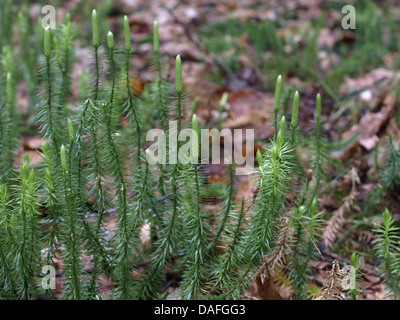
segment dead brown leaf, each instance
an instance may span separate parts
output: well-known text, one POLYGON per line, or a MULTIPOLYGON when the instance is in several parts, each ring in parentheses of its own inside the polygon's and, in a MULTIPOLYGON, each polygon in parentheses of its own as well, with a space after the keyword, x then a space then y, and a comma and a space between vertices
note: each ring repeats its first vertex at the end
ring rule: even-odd
POLYGON ((275 287, 273 278, 270 274, 268 270, 268 268, 265 268, 266 272, 262 274, 258 274, 256 278, 257 290, 257 295, 263 300, 284 300, 278 292, 275 287))

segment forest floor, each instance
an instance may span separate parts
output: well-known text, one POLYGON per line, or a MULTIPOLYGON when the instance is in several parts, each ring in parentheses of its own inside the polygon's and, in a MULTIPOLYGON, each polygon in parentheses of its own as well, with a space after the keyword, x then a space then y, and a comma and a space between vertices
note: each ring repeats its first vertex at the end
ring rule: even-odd
MULTIPOLYGON (((326 221, 318 247, 320 252, 319 258, 312 262, 313 272, 308 280, 320 287, 327 278, 332 261, 336 258, 342 265, 347 263, 352 251, 362 256, 361 299, 384 299, 384 288, 372 249, 373 230, 384 208, 390 209, 397 221, 400 217, 399 191, 383 194, 377 205, 368 203, 368 199, 380 182, 377 168, 383 164, 388 135, 392 136, 397 147, 400 143, 398 85, 400 60, 398 22, 395 17, 400 17, 398 1, 369 3, 356 8, 356 29, 344 30, 341 24, 345 14, 340 11, 345 4, 321 0, 276 1, 234 0, 203 0, 189 1, 167 0, 118 0, 109 4, 107 25, 120 41, 122 37, 120 16, 128 15, 136 54, 133 62, 137 76, 131 83, 140 92, 152 76, 149 70, 149 57, 152 51, 152 39, 153 21, 158 20, 160 37, 160 50, 169 62, 172 82, 174 78, 173 60, 179 53, 183 61, 184 88, 190 95, 189 101, 199 97, 197 113, 201 125, 212 127, 217 122, 219 103, 224 92, 229 94, 226 109, 222 114, 224 128, 254 128, 256 141, 266 140, 274 135, 270 126, 274 103, 274 88, 277 75, 283 75, 283 108, 290 113, 293 94, 297 89, 300 94, 299 127, 307 134, 314 118, 316 93, 321 92, 323 127, 329 142, 339 142, 359 132, 358 137, 330 155, 336 165, 329 168, 329 179, 319 200, 319 210, 325 212, 326 221)), ((86 20, 84 8, 106 6, 107 1, 90 1, 68 0, 56 9, 60 18, 68 11, 72 12, 74 21, 86 20)), ((21 141, 20 158, 26 153, 36 162, 40 159, 39 151, 42 139, 38 136, 27 133, 21 141)), ((89 65, 90 47, 76 48, 74 78, 89 65)), ((274 281, 274 286, 281 298, 288 299, 291 295, 288 279, 278 273, 274 281)), ((238 177, 236 183, 240 194, 251 200, 255 191, 250 182, 251 177, 238 177)), ((209 167, 211 181, 224 182, 223 170, 217 165, 209 167)), ((18 89, 18 103, 22 113, 26 112, 28 103, 22 87, 18 89)), ((73 81, 72 94, 78 95, 78 81, 73 81)), ((38 14, 38 5, 32 4, 32 14, 38 14)), ((249 296, 257 295, 255 285, 249 296)), ((90 35, 90 27, 81 31, 90 35)))

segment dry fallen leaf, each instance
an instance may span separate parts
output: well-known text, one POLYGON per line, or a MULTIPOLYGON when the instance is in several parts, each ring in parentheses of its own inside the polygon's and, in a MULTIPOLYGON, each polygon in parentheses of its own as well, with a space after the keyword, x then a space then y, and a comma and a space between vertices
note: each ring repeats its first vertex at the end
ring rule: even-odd
POLYGON ((264 275, 258 274, 256 278, 257 288, 257 295, 263 300, 284 300, 280 294, 278 292, 275 287, 273 279, 268 270, 266 267, 266 272, 262 274, 264 275))
POLYGON ((388 124, 390 119, 393 114, 394 109, 391 105, 384 107, 378 112, 367 112, 361 119, 358 124, 355 125, 350 129, 343 133, 342 137, 346 139, 353 136, 358 133, 360 134, 358 140, 353 143, 347 150, 348 151, 343 153, 339 156, 343 158, 347 157, 360 145, 367 150, 372 150, 379 141, 378 133, 381 131, 384 126, 388 124))

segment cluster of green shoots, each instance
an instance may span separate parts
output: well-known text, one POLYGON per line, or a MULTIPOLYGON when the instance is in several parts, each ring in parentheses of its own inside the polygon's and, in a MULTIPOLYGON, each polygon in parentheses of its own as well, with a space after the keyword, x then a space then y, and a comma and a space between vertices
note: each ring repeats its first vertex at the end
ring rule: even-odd
MULTIPOLYGON (((167 81, 166 62, 160 51, 157 21, 154 23, 152 67, 154 77, 144 92, 138 92, 130 83, 134 77, 131 63, 133 51, 128 17, 123 18, 124 47, 116 47, 113 33, 107 33, 103 47, 97 14, 93 9, 92 20, 92 45, 93 63, 84 98, 79 106, 69 106, 71 92, 74 30, 71 18, 67 15, 63 25, 55 31, 48 28, 44 30, 38 101, 35 120, 45 141, 41 147, 42 161, 35 167, 27 156, 18 170, 14 163, 18 135, 17 114, 15 106, 15 85, 11 71, 6 76, 6 99, 2 99, 0 109, 0 299, 33 299, 40 295, 65 299, 161 299, 168 295, 171 288, 170 277, 177 279, 180 299, 216 299, 243 298, 267 257, 269 269, 279 264, 286 270, 297 299, 306 298, 311 262, 318 254, 317 241, 321 227, 321 213, 318 209, 318 196, 321 185, 327 176, 325 168, 328 156, 321 127, 321 96, 316 96, 316 113, 312 136, 305 143, 298 127, 299 93, 294 94, 290 124, 281 114, 282 76, 277 78, 273 123, 275 134, 266 145, 264 154, 257 150, 258 167, 254 171, 254 185, 257 190, 254 199, 243 199, 236 189, 233 163, 226 166, 228 181, 219 194, 219 209, 217 214, 211 212, 207 195, 211 184, 207 179, 207 167, 199 163, 150 165, 146 156, 145 132, 156 126, 167 132, 169 120, 177 120, 177 135, 184 127, 199 132, 200 128, 194 109, 188 110, 188 95, 184 92, 181 57, 177 55, 175 67, 175 86, 167 81), (60 266, 56 290, 43 286, 44 266, 60 266), (306 173, 298 151, 303 147, 308 149, 311 172, 306 173), (104 278, 112 282, 111 296, 103 296, 101 285, 104 278), (143 230, 148 230, 147 240, 143 241, 143 230), (120 121, 123 116, 129 123, 123 126, 120 121), (288 242, 283 242, 283 235, 287 235, 288 242)), ((384 254, 394 248, 391 242, 378 240, 391 283, 398 281, 393 254, 384 254)), ((200 140, 193 140, 192 153, 199 158, 200 140)), ((386 240, 391 237, 390 220, 382 231, 386 240)), ((2 60, 9 59, 6 51, 2 60)))

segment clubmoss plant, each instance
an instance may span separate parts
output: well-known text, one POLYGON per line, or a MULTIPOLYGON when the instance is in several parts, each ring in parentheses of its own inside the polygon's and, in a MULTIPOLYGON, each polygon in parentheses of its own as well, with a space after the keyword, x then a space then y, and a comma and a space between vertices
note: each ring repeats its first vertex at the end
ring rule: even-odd
POLYGON ((0 270, 2 294, 5 298, 18 296, 16 284, 16 277, 14 269, 12 267, 12 262, 10 254, 11 252, 10 248, 14 243, 15 239, 12 231, 10 206, 11 202, 9 192, 6 185, 0 185, 0 232, 1 236, 0 241, 0 256, 1 266, 0 270))
POLYGON ((295 294, 296 299, 305 299, 307 286, 307 277, 311 272, 311 268, 310 261, 318 257, 319 250, 317 246, 317 239, 320 233, 321 226, 322 222, 321 217, 321 213, 317 213, 317 202, 314 198, 309 208, 302 206, 293 211, 294 217, 293 222, 293 226, 295 230, 294 239, 294 245, 290 263, 289 264, 292 268, 290 274, 295 294))
POLYGON ((393 141, 393 138, 390 134, 387 139, 387 149, 386 147, 387 157, 384 166, 384 171, 382 175, 382 183, 383 189, 393 191, 400 185, 400 149, 396 148, 393 141))
POLYGON ((275 91, 274 110, 274 129, 275 137, 278 133, 278 114, 280 107, 280 102, 282 87, 282 76, 280 75, 277 77, 275 91))
POLYGON ((382 214, 382 223, 375 231, 376 233, 374 241, 374 249, 380 260, 381 267, 383 272, 382 276, 387 286, 387 294, 395 299, 399 299, 399 289, 400 277, 399 279, 400 261, 397 250, 397 246, 399 241, 399 230, 395 224, 395 220, 392 216, 391 212, 387 209, 385 209, 382 214))
MULTIPOLYGON (((302 134, 299 128, 299 92, 294 93, 290 126, 286 118, 286 110, 281 110, 282 75, 276 78, 274 110, 271 126, 275 131, 270 140, 262 142, 264 152, 256 151, 257 165, 253 173, 254 200, 240 198, 234 162, 226 166, 227 183, 215 184, 209 176, 208 167, 200 162, 200 125, 196 114, 199 98, 194 99, 192 107, 186 108, 187 95, 184 91, 181 55, 175 58, 175 75, 168 74, 169 58, 162 54, 157 21, 153 26, 153 50, 150 63, 153 73, 141 91, 132 84, 140 78, 134 72, 132 60, 135 37, 131 37, 129 18, 124 16, 122 29, 102 35, 105 26, 94 9, 92 13, 92 31, 93 67, 86 72, 82 82, 92 85, 79 91, 78 103, 74 103, 71 90, 76 31, 69 14, 56 30, 38 28, 30 30, 20 15, 18 20, 21 45, 18 57, 24 57, 26 74, 12 61, 14 50, 9 36, 3 33, 9 26, 10 21, 1 19, 2 80, 0 84, 0 239, 0 299, 33 299, 40 293, 52 298, 73 299, 98 299, 102 293, 101 280, 109 280, 113 287, 108 297, 115 299, 159 299, 167 297, 172 286, 179 286, 179 299, 242 299, 263 266, 272 271, 277 265, 290 281, 296 299, 306 298, 312 261, 317 258, 321 221, 318 203, 321 187, 328 176, 326 169, 329 149, 322 130, 322 103, 320 94, 316 98, 316 115, 311 136, 302 134), (15 168, 19 119, 16 95, 16 85, 25 80, 29 92, 39 92, 36 118, 44 141, 41 147, 41 162, 34 168, 28 157, 19 170, 15 168), (153 127, 161 128, 166 136, 167 163, 155 164, 144 136, 153 127), (62 260, 61 276, 62 290, 44 289, 39 286, 43 264, 56 266, 57 260, 62 260), (40 54, 36 48, 29 50, 29 39, 36 34, 41 30, 40 54), (191 126, 189 145, 179 139, 179 134, 191 126), (41 64, 40 78, 36 73, 35 63, 39 55, 41 64), (309 165, 311 173, 305 176, 304 164, 309 165), (124 35, 120 50, 119 33, 124 35), (36 89, 38 79, 42 85, 36 89)), ((395 299, 399 294, 399 258, 396 249, 398 242, 397 225, 387 209, 383 215, 383 224, 376 230, 374 249, 380 261, 386 283, 395 299)), ((382 183, 385 190, 396 191, 398 174, 398 153, 393 139, 389 137, 386 169, 382 183)), ((266 30, 272 37, 268 42, 275 52, 282 53, 282 44, 275 28, 266 30)), ((315 56, 314 33, 305 53, 310 64, 315 56)), ((220 115, 225 109, 229 93, 223 93, 220 103, 220 115)), ((1 18, 12 3, 8 0, 0 5, 1 18)), ((282 56, 277 57, 274 75, 282 69, 282 56)), ((292 96, 292 89, 284 91, 284 107, 292 96)), ((261 38, 255 40, 260 49, 265 46, 261 38)), ((218 129, 222 127, 221 115, 215 124, 218 129)), ((355 298, 358 293, 352 290, 349 295, 355 298)), ((354 267, 357 259, 352 257, 351 262, 354 267)))
POLYGON ((206 262, 209 230, 207 219, 207 215, 201 207, 201 200, 200 191, 202 180, 199 174, 199 164, 198 164, 200 145, 199 126, 197 120, 196 115, 192 116, 192 128, 193 132, 192 143, 192 159, 188 164, 184 165, 182 181, 183 181, 181 199, 182 197, 184 222, 186 228, 185 259, 185 269, 183 273, 183 280, 181 284, 181 297, 187 299, 197 299, 202 292, 202 283, 205 277, 205 267, 206 262))
POLYGON ((54 84, 55 74, 54 69, 53 71, 54 62, 52 58, 51 37, 51 30, 48 26, 44 31, 44 59, 45 57, 43 73, 43 93, 41 99, 42 102, 37 113, 37 121, 41 124, 40 131, 44 138, 48 139, 50 142, 50 146, 52 154, 53 169, 53 174, 60 176, 59 173, 54 172, 59 168, 60 160, 59 149, 60 151, 60 144, 62 141, 60 130, 58 113, 57 112, 58 108, 56 99, 57 95, 56 88, 54 84))
POLYGON ((298 91, 296 91, 293 98, 293 104, 291 122, 291 136, 290 140, 293 146, 296 144, 296 132, 298 120, 299 106, 299 95, 298 91))
POLYGON ((72 180, 70 167, 66 149, 64 145, 61 145, 60 150, 60 162, 62 170, 64 201, 65 206, 66 228, 65 236, 66 250, 64 257, 66 281, 65 290, 65 299, 84 299, 84 290, 81 279, 82 271, 81 258, 82 252, 81 241, 80 241, 82 233, 80 219, 79 204, 76 200, 75 190, 72 186, 72 180))
POLYGON ((125 49, 125 65, 124 72, 127 94, 127 99, 124 105, 124 111, 127 115, 130 120, 134 123, 135 132, 134 132, 137 138, 136 147, 137 148, 136 155, 136 163, 139 167, 141 165, 142 151, 141 153, 142 143, 142 122, 140 116, 139 108, 139 104, 134 100, 136 93, 132 90, 131 83, 131 74, 130 69, 131 65, 130 60, 132 56, 132 49, 130 29, 129 21, 127 16, 124 16, 124 29, 125 49))
POLYGON ((60 100, 58 104, 59 112, 65 113, 67 112, 66 107, 67 100, 70 95, 71 77, 71 68, 73 64, 73 57, 74 59, 73 50, 73 45, 74 31, 73 29, 70 15, 67 13, 65 17, 65 21, 61 26, 60 32, 54 37, 57 64, 60 71, 60 91, 59 98, 60 100))
POLYGON ((37 190, 36 173, 30 169, 28 162, 25 161, 20 168, 19 184, 17 188, 17 199, 12 216, 11 227, 12 240, 10 255, 12 257, 13 265, 16 274, 17 282, 17 291, 19 296, 24 299, 29 299, 37 289, 35 282, 35 276, 38 271, 40 256, 40 239, 38 226, 38 222, 40 214, 38 210, 38 197, 37 190))
POLYGON ((12 171, 13 159, 13 153, 15 142, 13 139, 13 134, 12 132, 13 128, 12 119, 9 110, 5 104, 1 104, 0 107, 0 150, 1 154, 0 158, 0 162, 2 169, 0 176, 0 182, 4 183, 8 182, 11 176, 12 171))
POLYGON ((211 292, 215 292, 216 294, 211 295, 211 298, 223 298, 224 296, 223 288, 230 288, 234 286, 240 276, 240 270, 245 263, 243 251, 240 248, 240 241, 247 207, 245 199, 241 198, 240 205, 233 206, 229 213, 229 219, 227 219, 226 224, 225 231, 221 238, 221 242, 227 244, 228 248, 223 254, 216 256, 215 261, 212 262, 210 268, 211 280, 209 284, 210 290, 211 292))
MULTIPOLYGON (((155 80, 151 89, 152 95, 151 101, 152 107, 161 129, 166 133, 169 131, 168 123, 169 119, 168 104, 170 103, 172 90, 170 83, 166 80, 165 69, 166 65, 165 60, 160 51, 160 42, 159 37, 158 22, 154 20, 153 27, 153 46, 152 67, 154 71, 155 80)), ((161 195, 166 196, 166 187, 165 187, 167 176, 165 165, 160 162, 159 167, 158 189, 161 195)), ((167 136, 165 142, 168 150, 169 141, 167 136)))

